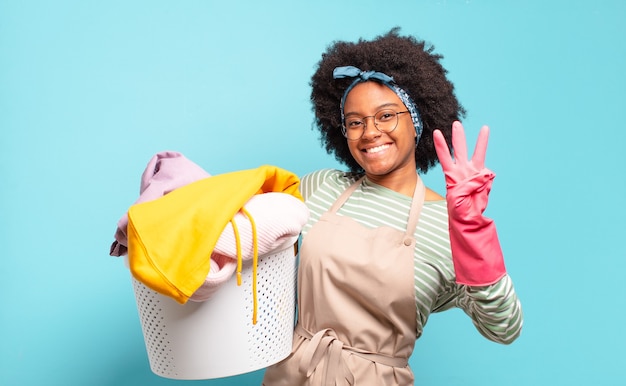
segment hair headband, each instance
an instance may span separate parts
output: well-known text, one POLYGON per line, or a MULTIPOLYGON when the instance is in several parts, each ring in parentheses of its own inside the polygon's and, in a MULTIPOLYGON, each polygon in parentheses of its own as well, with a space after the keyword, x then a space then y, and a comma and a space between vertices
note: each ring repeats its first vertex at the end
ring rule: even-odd
POLYGON ((401 88, 394 82, 393 78, 381 72, 371 71, 363 71, 356 67, 352 66, 345 66, 341 67, 336 67, 333 72, 333 79, 348 78, 356 78, 345 90, 341 100, 340 106, 342 125, 344 121, 344 105, 347 95, 356 84, 370 80, 374 80, 379 82, 390 88, 401 100, 408 110, 417 134, 416 143, 420 139, 423 129, 423 125, 416 105, 408 93, 401 88))

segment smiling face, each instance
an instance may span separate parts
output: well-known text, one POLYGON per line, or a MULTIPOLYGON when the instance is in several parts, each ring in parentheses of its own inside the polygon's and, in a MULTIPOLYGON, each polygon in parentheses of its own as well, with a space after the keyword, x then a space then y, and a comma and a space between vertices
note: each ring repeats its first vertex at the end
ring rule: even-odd
MULTIPOLYGON (((381 133, 374 124, 373 118, 367 118, 363 136, 357 140, 348 140, 348 146, 352 155, 356 161, 364 170, 369 179, 376 183, 397 191, 404 190, 405 185, 413 185, 416 178, 415 148, 416 132, 409 114, 399 114, 398 119, 398 124, 395 130, 389 133, 381 133)), ((356 85, 349 93, 345 100, 344 115, 346 119, 352 116, 366 117, 375 115, 379 111, 383 109, 389 109, 399 112, 408 110, 400 99, 389 87, 376 82, 368 81, 356 85)))

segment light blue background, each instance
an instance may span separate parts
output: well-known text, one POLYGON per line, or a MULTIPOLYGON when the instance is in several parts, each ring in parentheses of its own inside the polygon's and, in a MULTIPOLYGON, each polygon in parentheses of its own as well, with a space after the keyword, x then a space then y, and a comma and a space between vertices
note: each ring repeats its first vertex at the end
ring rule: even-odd
MULTIPOLYGON (((162 150, 178 150, 213 174, 273 163, 301 174, 318 168, 338 166, 322 149, 312 128, 308 81, 323 50, 334 39, 371 38, 395 26, 435 44, 469 114, 465 122, 471 142, 482 124, 492 126, 487 165, 497 173, 488 214, 496 219, 508 267, 524 306, 525 326, 522 336, 512 346, 501 346, 483 339, 460 310, 432 316, 411 360, 417 385, 626 385, 626 334, 624 326, 626 254, 623 247, 626 188, 624 168, 626 63, 626 1, 452 1, 146 1, 5 1, 0 2, 0 244, 4 248, 0 273, 0 385, 232 385, 260 383, 262 372, 217 381, 172 381, 150 373, 129 276, 121 261, 107 255, 117 220, 138 196, 139 177, 151 155, 162 150)), ((425 178, 428 184, 443 193, 442 173, 437 167, 425 178)))

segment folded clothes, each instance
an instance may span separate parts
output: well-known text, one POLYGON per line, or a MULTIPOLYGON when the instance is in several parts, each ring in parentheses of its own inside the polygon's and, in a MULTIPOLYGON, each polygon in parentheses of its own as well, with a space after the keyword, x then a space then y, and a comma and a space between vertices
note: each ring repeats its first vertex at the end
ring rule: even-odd
MULTIPOLYGON (((140 195, 135 204, 148 201, 153 200, 167 194, 175 189, 201 179, 210 177, 210 174, 180 153, 171 151, 164 151, 156 154, 150 159, 141 177, 140 190, 140 195)), ((127 231, 128 217, 126 212, 118 222, 116 231, 114 236, 115 240, 111 246, 109 254, 112 256, 121 256, 127 254, 127 231)))
MULTIPOLYGON (((204 282, 210 271, 210 257, 223 230, 239 211, 247 212, 244 206, 253 196, 273 192, 282 192, 302 201, 298 188, 300 180, 292 173, 275 166, 266 165, 253 169, 243 170, 217 175, 190 183, 154 200, 133 205, 129 208, 127 229, 129 262, 132 275, 150 288, 164 295, 169 296, 184 304, 204 282)), ((246 214, 252 223, 252 216, 246 214)))
POLYGON ((197 302, 202 302, 211 298, 219 288, 233 276, 237 268, 237 260, 230 257, 216 253, 211 254, 210 270, 204 282, 192 295, 189 300, 197 302))
MULTIPOLYGON (((280 250, 296 242, 301 230, 306 223, 309 215, 308 209, 302 201, 289 194, 272 192, 258 194, 249 199, 244 207, 255 223, 256 233, 257 255, 261 256, 273 251, 280 250)), ((209 299, 217 288, 232 276, 238 255, 237 238, 238 236, 240 244, 239 252, 243 261, 251 260, 254 256, 254 247, 255 243, 252 224, 248 216, 241 212, 236 213, 231 222, 226 225, 219 238, 211 256, 211 270, 204 283, 189 299, 195 301, 203 301, 209 299), (213 270, 216 263, 221 270, 213 270), (233 226, 232 221, 236 223, 236 233, 233 226)))
MULTIPOLYGON (((303 202, 288 194, 272 192, 252 196, 244 206, 256 223, 258 246, 258 254, 263 255, 274 250, 286 241, 298 235, 308 219, 308 209, 303 202)), ((253 256, 253 242, 252 227, 248 217, 239 211, 233 218, 238 229, 242 247, 241 251, 243 260, 250 260, 253 256)), ((235 235, 232 223, 228 223, 224 229, 214 249, 215 252, 236 258, 235 235)))
POLYGON ((135 277, 149 287, 182 303, 188 300, 201 301, 209 299, 220 286, 241 270, 242 260, 253 260, 255 273, 258 257, 294 244, 310 214, 298 191, 299 179, 289 171, 266 165, 259 168, 212 176, 180 153, 167 151, 154 154, 142 175, 139 197, 129 211, 120 218, 110 252, 112 256, 128 255, 128 264, 135 277), (205 271, 201 281, 197 273, 205 271), (129 249, 130 244, 134 245, 133 254, 129 249), (164 198, 178 190, 172 197, 164 198))

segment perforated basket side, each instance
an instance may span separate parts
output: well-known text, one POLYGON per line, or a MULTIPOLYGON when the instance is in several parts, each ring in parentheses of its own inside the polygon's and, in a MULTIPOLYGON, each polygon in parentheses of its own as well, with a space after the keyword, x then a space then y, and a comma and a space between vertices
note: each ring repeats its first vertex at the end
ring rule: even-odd
POLYGON ((258 301, 257 324, 252 324, 253 304, 252 286, 253 280, 251 262, 245 262, 242 271, 242 285, 238 287, 234 276, 208 300, 200 303, 190 302, 183 305, 150 289, 136 279, 132 278, 140 320, 151 370, 157 375, 174 379, 209 379, 235 375, 257 370, 278 362, 289 355, 292 344, 295 310, 296 261, 293 247, 260 257, 257 272, 257 297, 258 301))
POLYGON ((246 290, 246 314, 248 318, 248 338, 250 362, 262 367, 270 363, 275 363, 285 358, 291 350, 294 322, 296 268, 293 255, 293 250, 287 250, 265 256, 259 260, 257 285, 258 307, 258 319, 256 325, 252 324, 253 301, 252 296, 252 275, 245 275, 242 285, 246 290))
POLYGON ((163 315, 163 307, 168 305, 162 303, 163 296, 145 286, 144 284, 133 278, 133 283, 140 321, 143 333, 149 360, 152 370, 157 374, 175 378, 177 375, 175 363, 175 359, 172 352, 171 345, 167 331, 167 325, 163 315))

